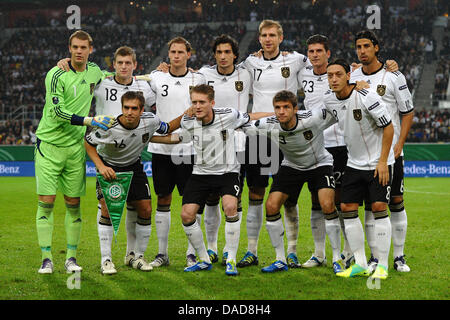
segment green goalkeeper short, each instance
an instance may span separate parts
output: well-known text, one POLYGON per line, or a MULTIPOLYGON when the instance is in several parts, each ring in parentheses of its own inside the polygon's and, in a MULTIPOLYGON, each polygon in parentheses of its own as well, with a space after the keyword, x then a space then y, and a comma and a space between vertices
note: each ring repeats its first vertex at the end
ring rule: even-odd
POLYGON ((86 164, 85 166, 86 155, 83 140, 75 144, 68 147, 59 147, 45 142, 38 139, 35 149, 35 171, 37 190, 37 195, 56 195, 58 189, 65 195, 71 197, 79 197, 85 195, 86 174, 86 164))

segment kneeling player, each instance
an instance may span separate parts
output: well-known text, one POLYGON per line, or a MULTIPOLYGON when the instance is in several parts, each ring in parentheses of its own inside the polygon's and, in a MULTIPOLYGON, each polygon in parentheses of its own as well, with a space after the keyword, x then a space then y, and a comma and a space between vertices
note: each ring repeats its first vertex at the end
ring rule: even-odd
POLYGON ((183 197, 181 217, 184 229, 189 241, 195 249, 200 260, 195 265, 183 269, 187 272, 210 270, 212 266, 203 238, 203 234, 196 217, 198 210, 205 202, 210 193, 219 194, 222 199, 222 205, 226 216, 225 233, 226 246, 228 254, 226 265, 226 275, 237 275, 236 262, 236 255, 239 242, 241 221, 237 211, 238 203, 238 197, 240 190, 239 175, 240 165, 237 159, 234 144, 235 129, 247 123, 250 119, 269 115, 269 113, 262 113, 250 115, 231 108, 214 108, 214 89, 207 85, 196 85, 191 90, 191 99, 194 117, 184 116, 181 122, 181 126, 192 140, 196 152, 197 158, 194 164, 193 172, 187 183, 183 197))
MULTIPOLYGON (((151 194, 147 178, 140 160, 141 153, 147 146, 149 141, 159 143, 173 144, 180 142, 179 135, 153 136, 155 132, 162 134, 166 134, 178 128, 181 120, 181 116, 175 119, 168 124, 160 121, 158 117, 151 113, 144 113, 145 98, 140 92, 128 91, 121 97, 122 109, 122 114, 117 117, 117 122, 108 132, 93 131, 85 137, 85 147, 88 154, 96 166, 99 173, 107 180, 112 180, 116 178, 116 172, 134 171, 126 203, 136 208, 138 213, 136 228, 136 244, 134 254, 127 256, 128 262, 133 268, 145 271, 152 270, 152 266, 144 260, 143 256, 146 250, 151 231, 151 194)), ((101 274, 113 274, 117 272, 111 258, 111 242, 113 235, 113 228, 101 189, 97 180, 97 196, 102 206, 101 214, 98 218, 98 229, 101 253, 101 274)))
POLYGON ((275 116, 262 119, 243 129, 248 133, 257 128, 260 133, 278 133, 279 146, 284 155, 284 159, 277 175, 273 176, 273 183, 266 204, 266 226, 273 246, 276 252, 276 261, 270 265, 262 269, 262 272, 288 271, 286 260, 283 237, 284 230, 280 212, 281 207, 288 199, 292 202, 296 203, 303 185, 307 181, 310 191, 318 193, 319 202, 326 221, 325 226, 333 251, 333 268, 335 273, 343 271, 340 255, 340 224, 334 202, 334 191, 335 185, 332 168, 333 160, 331 155, 325 150, 323 140, 323 130, 333 124, 335 120, 326 110, 318 109, 307 111, 298 111, 296 95, 289 91, 284 90, 279 92, 274 96, 273 101, 275 116))

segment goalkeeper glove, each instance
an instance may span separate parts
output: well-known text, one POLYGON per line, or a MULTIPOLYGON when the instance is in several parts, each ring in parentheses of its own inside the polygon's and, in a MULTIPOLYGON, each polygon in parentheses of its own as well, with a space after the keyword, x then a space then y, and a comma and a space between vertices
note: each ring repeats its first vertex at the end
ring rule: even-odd
POLYGON ((83 121, 84 125, 94 127, 98 127, 106 131, 115 123, 115 118, 111 116, 97 115, 99 116, 91 117, 85 117, 83 121))

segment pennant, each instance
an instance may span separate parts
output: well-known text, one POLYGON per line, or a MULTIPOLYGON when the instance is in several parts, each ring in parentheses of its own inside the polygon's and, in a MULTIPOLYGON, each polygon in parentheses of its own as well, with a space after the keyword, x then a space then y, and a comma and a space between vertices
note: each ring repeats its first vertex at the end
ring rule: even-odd
POLYGON ((114 235, 117 237, 118 230, 119 228, 124 207, 127 199, 128 193, 133 175, 133 172, 116 172, 116 179, 111 181, 105 180, 102 175, 98 173, 97 176, 106 204, 110 217, 111 222, 114 230, 114 235))

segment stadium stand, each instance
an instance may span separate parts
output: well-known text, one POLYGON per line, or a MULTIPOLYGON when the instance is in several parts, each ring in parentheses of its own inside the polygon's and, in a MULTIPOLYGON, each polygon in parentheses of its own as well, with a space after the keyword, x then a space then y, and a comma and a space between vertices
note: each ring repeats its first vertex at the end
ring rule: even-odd
MULTIPOLYGON (((152 1, 152 6, 147 6, 148 1, 110 2, 92 0, 81 2, 89 5, 89 10, 83 10, 82 28, 90 32, 94 39, 95 50, 91 60, 104 69, 112 70, 112 58, 115 48, 126 44, 136 50, 139 65, 137 72, 149 72, 168 40, 174 36, 181 35, 190 41, 194 50, 189 66, 197 70, 204 64, 214 64, 210 45, 213 37, 222 33, 230 34, 240 42, 244 38, 253 22, 253 28, 263 19, 279 20, 283 26, 286 37, 281 46, 282 50, 306 53, 306 40, 311 34, 322 33, 329 37, 333 57, 342 57, 350 61, 356 61, 353 35, 364 27, 367 15, 364 7, 369 1, 317 1, 313 6, 311 1, 279 0, 239 1, 221 0, 169 1, 152 1), (175 24, 185 23, 181 27, 173 28, 175 24), (318 23, 330 20, 334 23, 318 23)), ((68 55, 66 43, 71 31, 66 28, 66 15, 62 4, 53 9, 39 8, 31 14, 24 4, 17 12, 4 10, 0 23, 6 27, 6 36, 0 37, 0 59, 2 66, 0 89, 0 143, 18 144, 27 143, 33 139, 33 128, 30 133, 29 125, 36 127, 40 118, 45 94, 44 82, 45 74, 60 59, 68 55), (21 132, 17 131, 18 122, 22 128, 21 132)), ((408 8, 393 6, 398 1, 392 1, 389 10, 383 10, 383 28, 377 32, 382 44, 381 58, 396 60, 407 79, 409 88, 413 92, 419 85, 425 59, 425 46, 432 33, 432 19, 440 12, 444 12, 445 1, 438 1, 438 7, 428 6, 418 1, 413 1, 415 5, 408 8)), ((448 141, 448 111, 429 110, 428 106, 421 105, 416 107, 427 107, 428 117, 418 116, 408 141, 423 140, 427 135, 440 141, 448 141), (422 123, 422 119, 431 118, 440 120, 422 123)), ((447 99, 449 68, 450 43, 448 34, 443 38, 440 52, 436 53, 438 60, 432 104, 436 106, 439 100, 447 99)), ((256 34, 245 52, 240 53, 241 61, 247 54, 257 51, 260 47, 256 34)), ((162 59, 167 57, 163 51, 162 59)))

